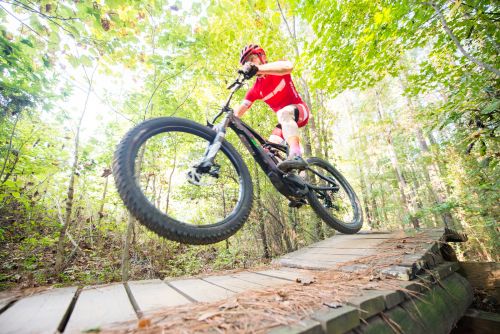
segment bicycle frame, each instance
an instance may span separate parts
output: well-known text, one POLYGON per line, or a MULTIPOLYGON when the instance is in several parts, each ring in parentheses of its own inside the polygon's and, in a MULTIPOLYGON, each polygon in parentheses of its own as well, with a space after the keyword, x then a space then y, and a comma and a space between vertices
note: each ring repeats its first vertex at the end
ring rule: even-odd
MULTIPOLYGON (((202 161, 197 167, 206 172, 213 166, 215 157, 225 139, 225 136, 227 127, 231 128, 236 134, 266 174, 275 188, 289 199, 294 200, 302 198, 308 193, 309 189, 320 190, 338 190, 338 187, 320 187, 309 184, 300 177, 292 173, 285 173, 277 168, 277 163, 270 157, 274 154, 265 151, 264 146, 272 147, 285 153, 288 153, 288 147, 267 141, 248 125, 239 118, 234 115, 234 111, 230 106, 231 99, 236 91, 241 88, 246 79, 239 76, 227 89, 233 89, 226 103, 218 114, 213 118, 212 123, 207 122, 207 125, 213 127, 216 120, 224 113, 227 115, 216 125, 217 134, 212 142, 207 148, 202 161)), ((311 169, 314 174, 327 181, 333 181, 311 169)))
POLYGON ((282 145, 271 143, 265 140, 245 123, 238 118, 231 114, 230 115, 231 121, 229 122, 229 126, 237 135, 275 187, 282 194, 289 198, 293 198, 302 197, 306 195, 308 191, 306 184, 301 178, 294 174, 286 173, 277 168, 277 164, 271 157, 272 153, 266 152, 263 146, 268 145, 274 147, 279 150, 285 152, 287 151, 287 147, 282 145))

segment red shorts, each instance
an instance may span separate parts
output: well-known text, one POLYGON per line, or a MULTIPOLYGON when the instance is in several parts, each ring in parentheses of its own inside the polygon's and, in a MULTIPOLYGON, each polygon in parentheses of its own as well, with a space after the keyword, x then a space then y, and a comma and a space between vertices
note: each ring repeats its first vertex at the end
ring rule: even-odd
MULTIPOLYGON (((300 104, 293 105, 295 106, 295 113, 294 117, 299 129, 307 124, 310 116, 310 112, 306 105, 302 103, 300 104)), ((284 139, 281 127, 281 124, 277 124, 275 128, 272 132, 273 135, 276 135, 284 139)))

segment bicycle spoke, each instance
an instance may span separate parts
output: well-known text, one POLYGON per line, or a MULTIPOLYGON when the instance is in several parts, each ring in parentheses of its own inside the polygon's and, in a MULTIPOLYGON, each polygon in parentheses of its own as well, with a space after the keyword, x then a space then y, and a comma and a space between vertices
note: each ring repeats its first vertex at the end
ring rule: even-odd
MULTIPOLYGON (((240 188, 238 175, 229 159, 221 152, 216 156, 215 161, 219 167, 218 177, 205 173, 200 174, 199 185, 188 183, 187 172, 202 159, 208 143, 205 139, 181 132, 168 132, 156 136, 143 145, 144 151, 141 163, 141 172, 138 182, 144 194, 152 204, 170 217, 183 222, 196 225, 213 223, 223 220, 232 212, 239 199, 240 188)), ((217 167, 211 169, 212 173, 217 167)))

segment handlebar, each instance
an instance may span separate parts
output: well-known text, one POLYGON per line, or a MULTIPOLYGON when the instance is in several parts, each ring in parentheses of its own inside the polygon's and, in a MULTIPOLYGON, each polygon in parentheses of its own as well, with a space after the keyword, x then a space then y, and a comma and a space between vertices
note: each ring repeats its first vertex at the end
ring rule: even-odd
POLYGON ((211 123, 207 121, 207 125, 212 126, 221 115, 225 112, 227 112, 231 110, 229 106, 232 98, 235 92, 243 85, 246 80, 248 80, 249 79, 245 78, 244 74, 240 72, 239 72, 238 76, 235 81, 228 86, 227 85, 227 89, 232 89, 231 93, 229 97, 224 105, 220 111, 213 119, 211 123))
POLYGON ((237 89, 242 86, 245 81, 247 80, 243 75, 243 74, 239 72, 238 76, 234 82, 228 86, 227 85, 227 89, 230 89, 236 86, 237 84, 239 87, 237 89))

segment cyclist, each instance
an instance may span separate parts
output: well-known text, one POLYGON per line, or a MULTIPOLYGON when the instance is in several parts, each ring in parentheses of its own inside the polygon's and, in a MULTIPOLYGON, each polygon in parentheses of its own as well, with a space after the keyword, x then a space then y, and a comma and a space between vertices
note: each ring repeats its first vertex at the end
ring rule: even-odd
POLYGON ((255 100, 262 100, 277 114, 278 122, 269 139, 271 142, 279 144, 284 140, 289 144, 289 153, 288 158, 278 164, 278 168, 285 172, 294 169, 304 169, 307 165, 302 156, 299 133, 298 129, 304 126, 308 123, 310 112, 296 90, 290 75, 293 69, 293 64, 289 61, 278 61, 268 63, 264 50, 260 46, 251 44, 244 47, 241 52, 240 57, 241 72, 246 78, 250 78, 256 75, 257 79, 253 86, 247 93, 242 103, 235 110, 235 115, 240 118, 251 106, 255 100))

